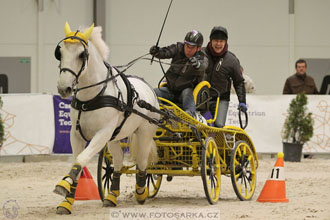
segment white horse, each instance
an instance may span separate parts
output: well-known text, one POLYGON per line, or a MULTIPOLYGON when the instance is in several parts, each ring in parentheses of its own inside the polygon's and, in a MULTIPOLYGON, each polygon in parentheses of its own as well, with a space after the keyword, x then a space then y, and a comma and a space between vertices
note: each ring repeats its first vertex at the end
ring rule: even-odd
POLYGON ((148 190, 145 185, 146 179, 146 169, 149 162, 158 157, 155 143, 153 139, 157 126, 131 111, 133 109, 153 119, 159 119, 159 114, 150 111, 137 105, 135 101, 142 100, 159 109, 157 98, 151 87, 142 80, 136 77, 128 77, 128 87, 124 76, 114 68, 105 65, 104 61, 108 58, 109 50, 101 36, 102 29, 93 25, 84 32, 72 32, 68 23, 65 23, 65 37, 58 45, 55 51, 55 56, 60 62, 60 74, 57 85, 59 94, 65 99, 73 94, 70 114, 72 125, 70 136, 73 153, 73 165, 70 171, 56 186, 54 192, 61 195, 65 196, 65 200, 57 207, 57 214, 71 214, 77 183, 82 169, 90 160, 94 156, 102 150, 105 145, 109 146, 109 150, 113 157, 114 171, 114 176, 110 192, 104 199, 103 206, 116 206, 119 193, 119 181, 123 158, 123 153, 119 141, 126 137, 132 136, 132 143, 138 143, 129 147, 135 158, 138 169, 135 194, 138 202, 143 204, 148 195, 148 190), (86 149, 86 141, 91 141, 86 149), (121 131, 113 133, 116 128, 121 131))

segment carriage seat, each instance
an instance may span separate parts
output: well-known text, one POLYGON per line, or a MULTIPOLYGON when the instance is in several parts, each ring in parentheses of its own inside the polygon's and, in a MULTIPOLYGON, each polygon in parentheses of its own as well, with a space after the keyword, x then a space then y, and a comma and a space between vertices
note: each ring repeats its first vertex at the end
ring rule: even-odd
POLYGON ((205 112, 209 111, 209 102, 211 99, 210 93, 209 90, 211 87, 210 83, 207 81, 202 81, 194 88, 193 93, 195 103, 196 107, 196 110, 200 111, 205 113, 205 112))
MULTIPOLYGON (((209 100, 211 99, 210 96, 209 89, 211 86, 209 82, 207 81, 202 81, 195 87, 193 91, 194 101, 196 106, 196 110, 198 111, 205 112, 209 111, 209 100)), ((164 87, 168 84, 166 83, 168 82, 164 81, 160 83, 160 87, 164 87)))

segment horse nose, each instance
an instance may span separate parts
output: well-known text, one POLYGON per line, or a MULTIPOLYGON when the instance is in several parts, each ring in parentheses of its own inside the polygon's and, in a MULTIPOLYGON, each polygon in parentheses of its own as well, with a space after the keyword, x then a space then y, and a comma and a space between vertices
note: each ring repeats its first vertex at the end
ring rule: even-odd
POLYGON ((72 92, 72 88, 71 87, 67 87, 65 91, 67 95, 68 94, 71 94, 72 92))
POLYGON ((64 89, 63 87, 63 89, 59 87, 58 86, 58 91, 62 98, 65 98, 70 96, 72 92, 72 88, 70 87, 68 87, 64 89))

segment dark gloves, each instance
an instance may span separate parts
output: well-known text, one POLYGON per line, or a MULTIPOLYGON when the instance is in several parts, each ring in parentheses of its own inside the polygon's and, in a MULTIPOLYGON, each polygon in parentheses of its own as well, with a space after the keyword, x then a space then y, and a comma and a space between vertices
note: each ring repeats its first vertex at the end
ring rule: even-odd
POLYGON ((157 55, 159 51, 160 48, 159 47, 154 45, 155 46, 153 46, 150 48, 149 53, 153 56, 157 55))
POLYGON ((244 112, 248 111, 247 110, 247 107, 245 103, 241 102, 240 104, 239 102, 238 109, 240 109, 244 112))
POLYGON ((201 65, 199 61, 196 57, 192 57, 188 59, 190 60, 189 61, 194 68, 199 69, 200 65, 201 65))

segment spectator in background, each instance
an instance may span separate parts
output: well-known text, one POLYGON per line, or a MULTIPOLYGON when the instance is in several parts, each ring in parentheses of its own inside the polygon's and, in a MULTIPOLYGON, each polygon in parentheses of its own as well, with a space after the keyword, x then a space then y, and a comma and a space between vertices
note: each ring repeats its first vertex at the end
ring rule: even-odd
MULTIPOLYGON (((253 81, 248 75, 244 74, 243 75, 244 69, 241 65, 240 68, 242 75, 244 79, 245 92, 248 93, 255 94, 256 92, 256 91, 253 81)), ((236 92, 233 86, 231 88, 231 93, 236 94, 236 92)))
POLYGON ((330 75, 326 75, 323 79, 320 91, 320 94, 327 94, 327 91, 329 95, 330 93, 330 87, 329 89, 330 85, 330 75))
POLYGON ((298 60, 297 60, 295 65, 296 71, 296 73, 288 78, 285 83, 283 90, 283 94, 299 94, 297 93, 305 92, 305 94, 318 94, 318 91, 315 84, 314 79, 306 74, 307 64, 305 60, 301 59, 300 59, 298 60))

